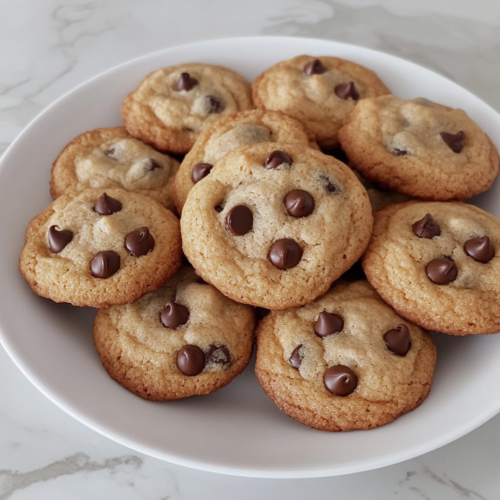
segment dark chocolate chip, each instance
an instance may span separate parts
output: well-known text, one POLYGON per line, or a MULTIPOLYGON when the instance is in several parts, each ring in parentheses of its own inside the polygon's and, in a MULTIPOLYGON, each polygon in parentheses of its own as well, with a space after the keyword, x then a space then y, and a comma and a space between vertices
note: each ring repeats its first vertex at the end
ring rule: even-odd
POLYGON ((209 163, 198 163, 194 165, 192 173, 192 179, 195 184, 208 175, 213 167, 213 165, 209 163))
POLYGON ((155 241, 148 228, 146 227, 142 227, 128 234, 125 238, 125 248, 129 251, 131 255, 142 256, 148 254, 154 247, 155 241))
POLYGON ((160 316, 161 323, 168 328, 175 329, 180 326, 184 324, 188 321, 189 315, 189 310, 184 306, 169 300, 166 304, 163 310, 161 311, 160 316))
POLYGON ((427 264, 426 268, 426 272, 428 277, 433 283, 443 285, 452 282, 456 279, 457 275, 457 268, 454 262, 450 259, 445 257, 446 258, 439 258, 435 259, 427 264))
POLYGON ((336 365, 327 369, 324 375, 324 383, 328 391, 333 394, 339 396, 346 396, 352 393, 357 386, 358 381, 355 373, 348 367, 341 365, 336 365))
POLYGON ((320 176, 321 181, 325 184, 325 187, 328 192, 332 193, 336 191, 336 187, 335 186, 327 176, 323 175, 320 176))
POLYGON ((409 153, 405 150, 399 149, 400 148, 395 148, 392 150, 392 154, 395 156, 403 156, 408 154, 409 153))
POLYGON ((387 331, 384 335, 384 340, 389 350, 395 354, 402 357, 406 355, 409 350, 411 345, 410 340, 410 336, 408 327, 404 324, 400 324, 394 329, 387 331))
POLYGON ((253 215, 251 210, 247 206, 243 205, 237 205, 230 210, 227 214, 225 219, 226 227, 229 231, 235 235, 243 235, 247 233, 252 230, 253 224, 253 215))
POLYGON ((192 345, 184 345, 178 352, 176 361, 178 367, 183 374, 190 376, 195 376, 203 371, 205 364, 205 354, 198 346, 192 345))
POLYGON ((214 207, 215 211, 219 213, 223 211, 223 208, 221 204, 218 205, 214 207))
POLYGON ((104 151, 104 154, 109 157, 113 159, 115 159, 114 155, 115 153, 115 147, 112 146, 104 151))
POLYGON ((149 160, 149 171, 153 171, 157 169, 162 169, 162 165, 156 160, 151 158, 149 160))
POLYGON ((423 218, 419 220, 412 224, 412 228, 415 235, 420 238, 424 238, 431 239, 436 236, 439 236, 441 233, 440 227, 438 225, 431 215, 432 214, 427 213, 423 218))
POLYGON ((477 261, 482 263, 486 263, 490 261, 495 255, 495 250, 492 244, 491 240, 489 236, 485 236, 481 237, 475 238, 469 240, 465 242, 464 247, 464 251, 472 258, 477 261))
POLYGON ((462 131, 460 131, 456 134, 445 132, 441 132, 440 135, 443 140, 453 152, 458 153, 462 152, 463 146, 463 142, 465 138, 465 133, 462 131))
POLYGON ((274 266, 282 270, 293 268, 300 262, 302 255, 302 248, 292 239, 281 239, 274 242, 271 247, 269 253, 269 258, 274 266))
POLYGON ((101 215, 110 215, 119 211, 123 208, 121 202, 109 196, 104 192, 97 200, 93 210, 101 215))
POLYGON ((288 212, 291 216, 298 218, 304 217, 309 215, 313 212, 315 204, 314 199, 309 193, 303 190, 297 189, 287 194, 285 201, 285 205, 288 212))
POLYGON ((204 96, 208 103, 209 114, 215 113, 219 113, 224 110, 222 104, 219 99, 214 96, 210 95, 204 96))
POLYGON ((359 94, 356 89, 354 82, 351 82, 340 84, 335 87, 334 91, 337 96, 342 99, 346 100, 351 97, 354 101, 359 99, 359 94))
POLYGON ((289 361, 292 367, 298 370, 299 370, 300 367, 303 359, 300 351, 302 347, 302 343, 293 350, 291 355, 289 359, 289 361))
POLYGON ((226 365, 230 363, 231 359, 230 354, 228 348, 224 345, 218 346, 211 344, 208 350, 205 354, 205 359, 206 363, 213 363, 221 365, 226 365))
POLYGON ((267 316, 270 312, 268 309, 260 307, 256 307, 255 309, 256 311, 257 319, 260 320, 267 316))
POLYGON ((195 87, 199 83, 196 79, 190 76, 188 72, 182 72, 175 84, 171 88, 176 91, 181 91, 183 90, 188 91, 195 87))
POLYGON ((315 333, 320 337, 325 337, 332 334, 340 332, 343 328, 344 324, 342 317, 336 314, 330 313, 324 311, 320 313, 314 327, 315 333))
POLYGON ((51 225, 48 231, 49 246, 52 252, 57 253, 61 252, 71 241, 73 237, 73 232, 69 230, 58 230, 59 226, 55 225, 51 225))
POLYGON ((116 253, 112 251, 101 251, 96 254, 90 261, 90 269, 93 276, 99 278, 108 278, 115 274, 119 270, 120 266, 120 256, 116 253))
POLYGON ((270 153, 266 159, 264 165, 265 169, 273 169, 278 167, 282 164, 292 165, 293 161, 289 155, 283 151, 277 150, 270 153))
POLYGON ((303 69, 304 74, 308 75, 309 76, 316 74, 322 74, 326 72, 327 71, 319 59, 315 59, 311 61, 307 63, 306 63, 303 69))

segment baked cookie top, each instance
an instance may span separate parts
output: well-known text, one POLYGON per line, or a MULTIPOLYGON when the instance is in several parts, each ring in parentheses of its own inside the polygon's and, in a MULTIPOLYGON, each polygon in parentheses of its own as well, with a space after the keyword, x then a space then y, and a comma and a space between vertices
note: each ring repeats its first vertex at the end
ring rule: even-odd
POLYGON ((253 108, 250 85, 248 81, 236 72, 221 66, 198 63, 187 63, 160 69, 146 76, 134 91, 125 98, 122 107, 122 117, 127 131, 133 136, 163 151, 186 154, 193 145, 199 133, 209 124, 226 115, 253 108))
POLYGON ((193 185, 207 175, 216 161, 229 152, 239 147, 264 142, 291 143, 295 142, 318 149, 314 137, 301 123, 279 112, 263 110, 253 110, 236 113, 220 119, 209 126, 201 132, 193 147, 184 159, 172 187, 172 194, 178 211, 181 212, 189 191, 193 185))
POLYGON ((391 95, 361 100, 346 120, 339 134, 342 147, 349 159, 349 164, 369 180, 375 182, 388 189, 397 191, 411 197, 438 201, 463 200, 488 189, 498 174, 499 158, 496 149, 489 138, 463 110, 450 108, 421 98, 405 101, 391 95))
POLYGON ((114 304, 130 303, 165 283, 180 267, 182 256, 179 222, 172 213, 150 198, 118 189, 89 189, 84 191, 62 195, 31 221, 26 231, 25 242, 20 258, 20 269, 25 279, 36 294, 60 302, 67 302, 77 306, 104 307, 114 304))
POLYGON ((52 175, 50 183, 51 194, 53 199, 73 191, 80 191, 90 188, 120 188, 148 196, 171 210, 175 208, 170 195, 170 186, 179 167, 179 162, 170 156, 162 154, 128 134, 124 127, 113 127, 97 129, 83 133, 71 141, 62 151, 52 166, 52 175))
POLYGON ((372 212, 366 192, 350 169, 340 162, 315 150, 294 144, 263 143, 240 148, 226 155, 217 162, 208 176, 201 180, 191 189, 184 207, 181 222, 184 252, 199 274, 229 297, 240 302, 271 309, 282 309, 307 303, 326 291, 332 282, 353 264, 365 249, 371 233, 372 223, 372 212))
POLYGON ((226 385, 246 368, 251 356, 255 318, 253 308, 235 302, 223 296, 218 290, 199 279, 192 268, 185 266, 162 287, 144 296, 133 304, 117 306, 98 311, 93 327, 94 342, 104 367, 113 379, 132 392, 145 399, 158 401, 182 398, 198 394, 208 394, 226 385))
POLYGON ((353 62, 330 56, 315 57, 307 55, 301 55, 286 61, 281 62, 264 71, 252 84, 252 96, 256 107, 279 111, 299 120, 315 133, 318 144, 323 148, 332 148, 339 144, 338 133, 343 121, 352 110, 358 100, 391 93, 374 72, 353 62))
POLYGON ((375 428, 390 422, 421 404, 430 391, 436 359, 436 350, 431 335, 400 317, 383 301, 366 281, 345 282, 337 281, 330 291, 304 307, 273 312, 259 322, 257 329, 257 348, 256 375, 263 389, 278 407, 288 415, 304 424, 321 430, 338 431, 375 428))
POLYGON ((409 202, 388 206, 376 213, 372 238, 363 258, 363 267, 368 280, 378 292, 400 315, 425 328, 456 335, 500 332, 500 257, 496 255, 500 248, 500 220, 474 206, 458 202, 409 202))

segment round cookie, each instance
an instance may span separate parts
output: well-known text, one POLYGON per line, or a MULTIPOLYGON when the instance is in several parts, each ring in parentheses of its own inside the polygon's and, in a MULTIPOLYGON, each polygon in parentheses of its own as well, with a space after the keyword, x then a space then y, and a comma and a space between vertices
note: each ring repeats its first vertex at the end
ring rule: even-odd
POLYGON ((176 176, 172 188, 172 193, 178 212, 181 213, 189 191, 193 185, 207 175, 214 163, 227 153, 241 146, 265 142, 290 143, 295 142, 318 149, 313 136, 301 123, 279 112, 260 110, 252 110, 238 113, 222 118, 202 131, 190 152, 186 155, 176 176))
POLYGON ((192 269, 185 266, 164 286, 146 295, 131 305, 114 306, 97 312, 93 329, 94 343, 104 368, 113 379, 130 391, 147 400, 164 401, 211 393, 225 386, 244 370, 251 358, 255 315, 251 307, 236 303, 225 297, 213 287, 201 281, 192 269))
POLYGON ((399 317, 390 307, 386 305, 366 281, 345 282, 339 281, 327 293, 304 307, 271 313, 259 322, 257 329, 257 356, 255 372, 261 387, 281 411, 309 427, 329 431, 344 431, 375 428, 388 423, 419 406, 430 392, 436 360, 436 350, 431 335, 399 317))
POLYGON ((339 146, 338 133, 343 121, 352 110, 359 99, 378 96, 391 93, 374 72, 353 62, 329 56, 314 57, 307 55, 301 55, 273 66, 261 74, 252 85, 252 96, 256 107, 280 111, 302 122, 313 132, 320 147, 326 149, 339 146))
POLYGON ((388 206, 376 213, 372 238, 363 258, 362 264, 368 280, 387 303, 391 305, 400 315, 424 328, 455 335, 488 334, 500 331, 500 256, 496 255, 500 248, 500 220, 476 207, 459 202, 409 202, 388 206))
POLYGON ((67 302, 74 305, 103 308, 113 304, 129 303, 164 284, 180 267, 182 256, 179 222, 172 213, 156 202, 144 196, 119 189, 90 189, 61 196, 30 222, 26 231, 25 242, 20 258, 20 271, 34 292, 56 302, 67 302))
POLYGON ((360 101, 344 123, 339 135, 342 146, 348 157, 350 166, 361 173, 364 177, 388 189, 396 191, 411 197, 437 201, 464 200, 488 189, 498 174, 500 157, 490 139, 464 111, 447 107, 421 98, 405 101, 393 96, 382 96, 360 101))
POLYGON ((50 185, 51 194, 53 199, 73 191, 82 191, 89 188, 120 188, 148 196, 172 211, 175 206, 170 194, 170 188, 180 163, 170 156, 162 154, 128 134, 124 127, 113 127, 97 129, 83 133, 71 141, 63 150, 53 164, 50 185))
POLYGON ((137 87, 135 91, 126 96, 121 109, 122 117, 127 131, 133 136, 155 147, 160 150, 183 154, 189 151, 201 131, 211 123, 226 115, 253 108, 251 97, 250 83, 234 71, 221 66, 198 63, 187 63, 158 70, 146 76, 137 87))
POLYGON ((331 283, 353 264, 365 249, 370 237, 372 225, 372 213, 367 194, 351 170, 342 163, 315 150, 294 144, 281 144, 264 143, 240 148, 226 155, 217 162, 208 176, 197 183, 190 191, 180 219, 184 253, 200 275, 233 300, 270 309, 283 309, 308 303, 327 290, 331 283))

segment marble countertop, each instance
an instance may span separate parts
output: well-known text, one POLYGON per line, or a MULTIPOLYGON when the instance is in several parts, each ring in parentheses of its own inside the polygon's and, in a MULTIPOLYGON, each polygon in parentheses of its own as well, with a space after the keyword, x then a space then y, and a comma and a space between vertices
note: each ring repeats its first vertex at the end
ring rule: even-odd
MULTIPOLYGON (((467 88, 500 112, 500 2, 493 0, 458 2, 454 0, 317 0, 258 0, 237 3, 233 0, 194 0, 181 2, 170 0, 100 0, 0 0, 0 154, 4 151, 31 119, 61 95, 91 77, 113 66, 155 50, 200 40, 237 36, 278 35, 324 38, 361 45, 396 55, 430 68, 467 88)), ((243 478, 220 475, 188 469, 140 454, 99 435, 67 415, 35 389, 0 347, 0 375, 2 383, 0 406, 0 499, 155 499, 224 499, 327 498, 386 500, 390 498, 456 500, 494 500, 500 496, 500 415, 461 439, 423 456, 382 469, 331 478, 280 480, 243 478)))

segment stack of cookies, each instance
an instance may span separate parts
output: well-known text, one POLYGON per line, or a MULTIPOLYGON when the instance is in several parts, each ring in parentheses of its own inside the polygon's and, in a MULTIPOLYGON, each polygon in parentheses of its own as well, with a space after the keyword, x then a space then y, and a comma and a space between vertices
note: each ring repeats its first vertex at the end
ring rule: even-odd
POLYGON ((398 100, 371 70, 344 59, 303 55, 279 63, 262 73, 252 84, 227 67, 196 63, 174 66, 151 73, 123 100, 122 115, 125 127, 103 128, 83 133, 66 146, 53 165, 50 186, 54 202, 30 223, 20 261, 21 272, 35 293, 58 302, 99 308, 93 325, 94 342, 105 370, 122 386, 146 400, 163 401, 210 393, 230 383, 249 363, 254 341, 257 345, 256 376, 262 388, 279 409, 305 425, 321 430, 336 431, 376 428, 421 405, 431 390, 437 351, 428 329, 455 335, 500 332, 500 270, 500 220, 462 201, 489 188, 498 174, 499 156, 489 137, 463 112, 420 98, 409 101, 398 100))

